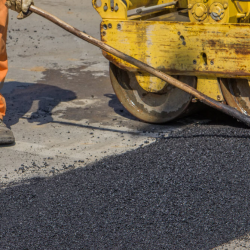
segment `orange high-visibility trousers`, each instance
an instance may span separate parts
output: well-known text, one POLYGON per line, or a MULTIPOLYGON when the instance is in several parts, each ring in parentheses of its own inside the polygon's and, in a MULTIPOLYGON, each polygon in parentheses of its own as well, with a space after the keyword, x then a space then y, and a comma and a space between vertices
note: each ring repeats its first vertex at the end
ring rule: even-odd
MULTIPOLYGON (((6 49, 7 28, 8 24, 8 10, 6 6, 5 5, 6 0, 0 0, 0 90, 3 85, 4 80, 7 74, 8 69, 8 65, 6 49)), ((6 103, 4 97, 3 97, 0 92, 0 119, 2 119, 5 114, 6 110, 6 103)))

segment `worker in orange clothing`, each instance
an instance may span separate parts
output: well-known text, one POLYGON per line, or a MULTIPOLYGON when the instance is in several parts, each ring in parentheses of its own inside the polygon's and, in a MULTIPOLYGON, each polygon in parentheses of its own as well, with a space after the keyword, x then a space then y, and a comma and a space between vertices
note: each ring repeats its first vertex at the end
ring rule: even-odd
MULTIPOLYGON (((33 0, 0 0, 0 91, 4 84, 4 80, 6 76, 8 69, 8 63, 6 49, 7 30, 8 26, 8 8, 15 11, 19 13, 17 17, 18 19, 22 19, 30 15, 29 7, 33 4, 33 0)), ((6 104, 5 100, 3 96, 0 92, 0 145, 5 144, 11 144, 15 142, 14 136, 11 130, 7 128, 3 121, 3 117, 5 116, 6 110, 6 104)))

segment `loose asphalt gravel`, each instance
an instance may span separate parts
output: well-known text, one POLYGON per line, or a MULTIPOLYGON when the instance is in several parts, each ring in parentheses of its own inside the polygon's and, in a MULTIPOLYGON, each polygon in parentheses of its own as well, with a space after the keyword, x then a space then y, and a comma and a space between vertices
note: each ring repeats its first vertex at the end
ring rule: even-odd
POLYGON ((2 190, 0 194, 0 249, 179 249, 210 249, 229 241, 245 235, 250 231, 250 214, 249 210, 250 194, 250 169, 249 165, 250 157, 249 151, 250 135, 249 129, 242 126, 208 125, 197 125, 182 131, 172 133, 170 137, 161 139, 155 143, 143 148, 106 159, 82 169, 78 169, 47 179, 34 179, 22 184, 2 190))

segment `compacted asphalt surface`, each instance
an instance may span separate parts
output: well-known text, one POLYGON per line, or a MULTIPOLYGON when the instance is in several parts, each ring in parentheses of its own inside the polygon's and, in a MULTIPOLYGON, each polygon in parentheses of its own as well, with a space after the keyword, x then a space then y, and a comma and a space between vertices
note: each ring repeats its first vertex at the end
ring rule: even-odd
POLYGON ((188 126, 185 130, 172 132, 167 138, 163 138, 152 144, 124 154, 107 158, 84 168, 77 169, 49 178, 36 178, 2 190, 0 196, 0 249, 212 249, 238 238, 244 238, 250 230, 250 219, 249 206, 250 194, 249 167, 250 157, 249 150, 250 136, 249 129, 238 123, 232 121, 230 127, 223 123, 188 126))

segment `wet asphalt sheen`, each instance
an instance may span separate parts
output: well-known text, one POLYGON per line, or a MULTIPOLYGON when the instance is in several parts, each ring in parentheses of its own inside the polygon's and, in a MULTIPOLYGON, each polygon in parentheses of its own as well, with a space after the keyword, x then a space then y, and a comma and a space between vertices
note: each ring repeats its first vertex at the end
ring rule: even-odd
POLYGON ((210 249, 240 237, 244 237, 250 230, 250 129, 239 127, 198 125, 181 131, 172 133, 169 138, 161 139, 157 142, 146 147, 104 160, 82 169, 78 169, 47 179, 34 179, 20 185, 7 188, 0 193, 0 249, 136 249, 210 249))

